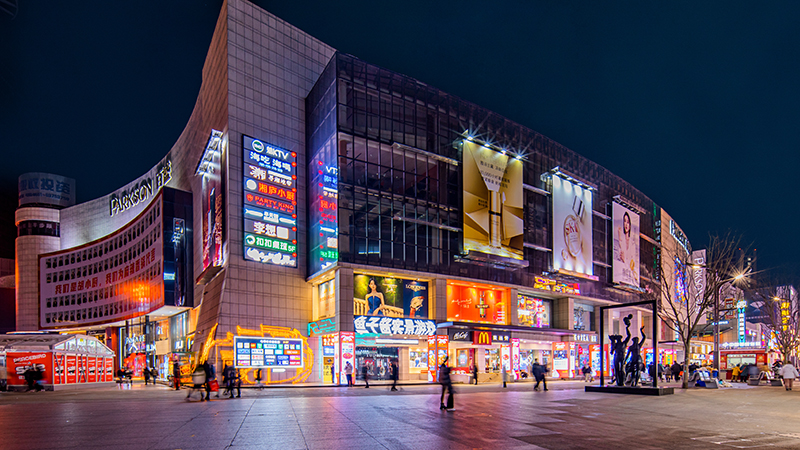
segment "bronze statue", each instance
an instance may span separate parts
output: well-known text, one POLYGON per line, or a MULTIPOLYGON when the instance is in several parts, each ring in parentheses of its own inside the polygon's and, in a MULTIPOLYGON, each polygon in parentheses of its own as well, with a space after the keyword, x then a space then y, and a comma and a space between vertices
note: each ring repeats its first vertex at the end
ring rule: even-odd
POLYGON ((614 355, 614 375, 617 386, 624 386, 626 377, 625 374, 625 350, 631 336, 630 333, 630 320, 634 317, 630 314, 623 319, 623 321, 626 325, 626 337, 623 342, 621 335, 610 335, 609 338, 611 341, 611 354, 614 355))
POLYGON ((631 386, 635 388, 638 384, 640 376, 640 368, 642 367, 641 348, 646 338, 644 331, 644 326, 642 326, 640 330, 641 336, 641 341, 638 337, 634 337, 632 342, 628 349, 627 360, 629 357, 627 371, 631 376, 631 386))

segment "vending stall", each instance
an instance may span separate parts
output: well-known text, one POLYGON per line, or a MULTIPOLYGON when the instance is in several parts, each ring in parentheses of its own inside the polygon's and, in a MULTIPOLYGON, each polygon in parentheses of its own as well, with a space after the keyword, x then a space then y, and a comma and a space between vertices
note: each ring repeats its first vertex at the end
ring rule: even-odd
POLYGON ((0 335, 0 361, 7 366, 9 389, 23 389, 26 384, 24 375, 27 369, 41 370, 44 389, 52 390, 60 386, 86 384, 113 383, 113 352, 96 338, 84 335, 39 334, 22 334, 0 335))

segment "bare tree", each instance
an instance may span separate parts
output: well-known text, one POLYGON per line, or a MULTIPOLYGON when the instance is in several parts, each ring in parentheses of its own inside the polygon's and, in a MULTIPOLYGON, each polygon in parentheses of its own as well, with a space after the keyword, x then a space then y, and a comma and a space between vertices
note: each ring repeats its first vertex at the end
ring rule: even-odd
POLYGON ((800 313, 797 302, 797 292, 792 285, 773 281, 770 286, 757 289, 753 292, 753 297, 750 304, 761 311, 761 320, 767 331, 768 338, 772 340, 777 348, 781 353, 784 360, 795 361, 797 348, 800 343, 800 313))
POLYGON ((729 234, 723 236, 711 235, 706 250, 706 263, 701 266, 694 265, 692 261, 685 261, 686 255, 679 250, 673 250, 662 248, 661 263, 659 270, 660 292, 652 291, 645 296, 654 296, 658 303, 658 314, 663 323, 677 335, 677 339, 684 347, 684 374, 682 380, 682 388, 688 388, 688 370, 691 340, 697 335, 699 327, 707 312, 720 302, 719 290, 727 283, 743 279, 744 271, 739 253, 741 237, 729 234))

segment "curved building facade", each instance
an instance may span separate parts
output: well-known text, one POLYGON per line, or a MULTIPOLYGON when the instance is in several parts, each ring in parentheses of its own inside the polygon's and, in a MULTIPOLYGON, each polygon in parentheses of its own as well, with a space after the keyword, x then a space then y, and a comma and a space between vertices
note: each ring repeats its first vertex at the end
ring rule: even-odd
POLYGON ((504 366, 513 371, 525 369, 534 358, 547 363, 553 377, 572 378, 585 363, 600 371, 598 332, 619 332, 619 315, 633 313, 636 330, 651 313, 635 308, 607 314, 605 330, 599 330, 600 306, 638 302, 643 291, 658 289, 663 241, 679 242, 691 253, 682 231, 653 200, 608 170, 531 129, 412 78, 380 68, 336 50, 244 0, 228 0, 222 8, 203 71, 203 82, 193 114, 178 141, 149 172, 106 196, 54 212, 61 231, 57 243, 37 253, 37 290, 18 288, 18 311, 38 311, 34 322, 18 328, 84 330, 101 335, 118 354, 118 364, 158 366, 165 376, 171 361, 191 362, 207 358, 244 369, 267 368, 267 383, 342 383, 347 366, 366 367, 373 378, 387 377, 391 361, 398 361, 401 379, 433 379, 437 361, 449 354, 458 374, 476 365, 484 378, 493 378, 504 366))

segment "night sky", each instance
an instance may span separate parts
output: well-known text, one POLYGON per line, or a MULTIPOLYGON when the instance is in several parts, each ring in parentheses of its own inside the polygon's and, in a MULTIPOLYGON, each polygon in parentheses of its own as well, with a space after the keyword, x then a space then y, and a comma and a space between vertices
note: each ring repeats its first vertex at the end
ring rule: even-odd
MULTIPOLYGON (((682 227, 696 249, 703 246, 709 233, 740 232, 758 251, 758 268, 795 274, 800 244, 793 231, 800 217, 794 183, 798 166, 800 103, 800 2, 613 2, 492 2, 256 1, 260 6, 343 52, 412 77, 494 111, 535 130, 592 159, 633 184, 668 211, 682 227)), ((190 116, 200 85, 201 71, 221 3, 181 0, 154 2, 64 2, 21 0, 16 18, 0 13, 0 125, 4 162, 0 167, 3 206, 14 206, 16 176, 29 171, 53 172, 76 179, 79 202, 109 193, 146 172, 171 148, 190 116)), ((8 241, 6 226, 2 230, 0 256, 7 257, 8 241)))

